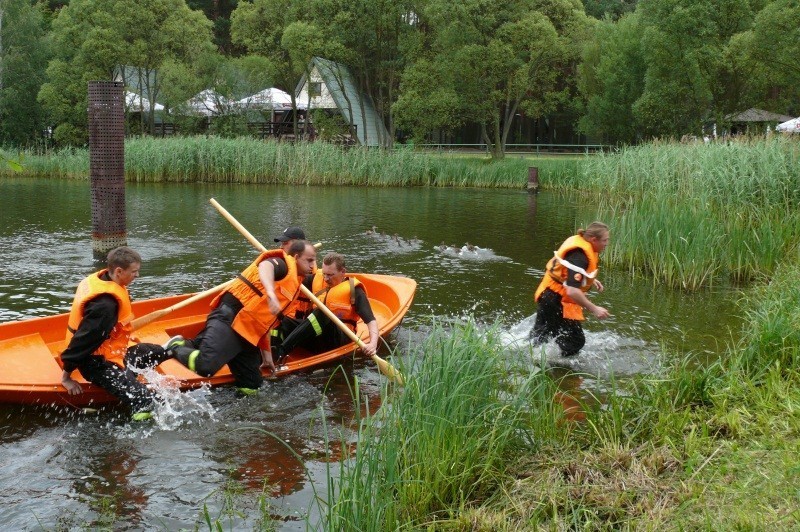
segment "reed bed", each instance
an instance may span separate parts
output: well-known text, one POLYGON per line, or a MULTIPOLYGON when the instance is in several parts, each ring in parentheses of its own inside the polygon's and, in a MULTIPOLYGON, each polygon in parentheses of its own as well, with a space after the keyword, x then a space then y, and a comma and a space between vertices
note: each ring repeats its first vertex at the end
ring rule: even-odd
MULTIPOLYGON (((547 372, 531 372, 532 362, 524 353, 508 351, 496 338, 497 329, 485 330, 470 323, 446 330, 436 325, 415 353, 416 366, 403 368, 407 386, 385 394, 381 411, 360 421, 354 455, 339 465, 338 475, 330 475, 319 529, 376 531, 406 529, 484 530, 751 529, 794 529, 800 525, 800 512, 796 507, 796 456, 800 411, 800 279, 796 274, 800 256, 778 266, 772 281, 744 301, 749 319, 742 340, 730 346, 713 364, 696 354, 665 354, 661 372, 605 383, 605 400, 583 403, 584 420, 568 420, 553 400, 559 388, 547 372)), ((343 442, 343 454, 353 447, 343 442)))
POLYGON ((499 344, 496 331, 482 332, 471 322, 449 331, 437 326, 421 347, 418 366, 413 372, 402 368, 408 379, 402 392, 385 404, 380 418, 367 418, 361 423, 355 457, 343 462, 337 480, 329 483, 324 530, 394 530, 404 527, 421 527, 433 521, 445 522, 455 518, 464 508, 488 497, 502 481, 508 460, 521 451, 534 452, 546 443, 553 443, 564 431, 557 428, 564 412, 554 403, 555 384, 545 374, 531 370, 532 366, 515 366, 499 344))
MULTIPOLYGON (((482 158, 424 153, 402 149, 391 151, 363 148, 348 148, 320 142, 291 144, 245 138, 185 137, 163 139, 144 137, 127 139, 125 146, 126 180, 140 182, 211 182, 309 185, 427 186, 442 187, 523 188, 527 185, 528 166, 539 166, 541 174, 561 178, 576 169, 576 160, 508 158, 497 162, 482 158)), ((53 152, 25 154, 23 175, 86 179, 89 173, 88 150, 72 148, 53 152)), ((6 169, 4 173, 8 176, 12 170, 6 169)))
POLYGON ((606 252, 605 261, 635 274, 651 275, 653 281, 694 291, 723 281, 741 283, 772 276, 777 266, 795 249, 800 238, 800 143, 790 138, 776 137, 704 144, 656 143, 622 149, 617 153, 599 154, 582 162, 576 175, 546 185, 558 190, 578 190, 597 197, 600 204, 597 217, 606 220, 613 229, 612 242, 606 252))

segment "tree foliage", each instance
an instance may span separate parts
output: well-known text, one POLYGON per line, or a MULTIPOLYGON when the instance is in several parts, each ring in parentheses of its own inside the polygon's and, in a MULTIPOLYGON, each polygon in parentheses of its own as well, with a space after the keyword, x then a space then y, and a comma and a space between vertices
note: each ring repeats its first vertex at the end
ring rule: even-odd
POLYGON ((0 143, 6 144, 25 145, 37 139, 45 128, 44 111, 36 102, 36 95, 44 80, 49 51, 44 32, 45 28, 43 14, 39 7, 33 5, 27 0, 0 0, 0 82, 0 143))
POLYGON ((570 95, 581 42, 587 35, 588 21, 579 2, 567 0, 514 0, 501 5, 483 0, 470 0, 456 4, 443 0, 429 0, 420 15, 428 50, 421 52, 421 58, 404 71, 401 95, 395 106, 401 124, 420 136, 434 124, 448 131, 468 121, 481 124, 484 138, 495 157, 503 157, 512 121, 520 111, 532 117, 540 117, 556 109, 570 95))
POLYGON ((47 69, 48 80, 39 92, 39 99, 58 124, 54 133, 56 140, 67 143, 81 144, 86 142, 87 83, 92 80, 111 80, 119 66, 129 66, 138 69, 144 81, 144 92, 151 102, 150 117, 151 125, 153 120, 153 104, 159 98, 162 86, 157 70, 170 61, 191 64, 199 57, 212 53, 210 22, 200 12, 190 10, 183 0, 72 0, 68 6, 61 9, 53 23, 52 35, 56 52, 47 69))

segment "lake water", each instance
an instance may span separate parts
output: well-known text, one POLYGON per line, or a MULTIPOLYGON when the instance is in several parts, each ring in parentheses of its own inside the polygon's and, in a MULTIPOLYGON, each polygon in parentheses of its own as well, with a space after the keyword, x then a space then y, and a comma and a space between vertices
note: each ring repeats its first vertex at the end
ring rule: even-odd
MULTIPOLYGON (((473 318, 482 323, 500 322, 510 351, 524 349, 535 309, 531 296, 553 251, 579 225, 591 220, 594 207, 577 198, 545 193, 530 195, 523 191, 461 189, 128 184, 126 195, 129 244, 143 255, 142 275, 130 288, 134 300, 197 291, 230 279, 255 257, 253 248, 207 201, 213 196, 266 246, 288 225, 301 225, 310 239, 323 244, 320 254, 333 250, 346 255, 349 271, 406 275, 419 282, 415 301, 403 323, 389 338, 397 357, 427 335, 433 317, 445 321, 473 318)), ((346 361, 340 372, 331 368, 267 383, 258 397, 238 399, 229 388, 201 390, 175 400, 173 415, 151 425, 127 425, 114 409, 94 415, 0 404, 0 520, 8 530, 70 528, 114 522, 114 529, 190 528, 204 522, 203 508, 229 528, 254 528, 261 514, 254 501, 264 492, 271 505, 264 513, 286 530, 305 529, 304 517, 316 493, 325 494, 325 461, 323 415, 331 426, 349 425, 356 415, 349 390, 356 382, 373 407, 378 407, 382 378, 367 360, 346 361), (231 502, 243 515, 226 515, 231 502), (300 458, 275 439, 284 440, 300 458)), ((734 303, 739 294, 726 289, 690 294, 620 272, 601 270, 606 292, 591 297, 613 313, 608 321, 587 320, 587 345, 577 360, 568 363, 550 351, 547 359, 582 377, 568 381, 592 392, 601 392, 609 374, 621 377, 657 370, 662 346, 675 353, 698 352, 714 358, 742 326, 734 303)), ((40 179, 0 179, 0 323, 67 311, 77 282, 97 268, 92 259, 89 183, 40 179)))

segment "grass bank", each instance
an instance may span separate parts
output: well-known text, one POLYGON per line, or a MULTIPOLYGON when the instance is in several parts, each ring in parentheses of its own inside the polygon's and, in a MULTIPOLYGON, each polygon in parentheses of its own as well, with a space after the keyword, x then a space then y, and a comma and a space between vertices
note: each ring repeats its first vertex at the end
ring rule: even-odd
POLYGON ((617 153, 599 154, 581 161, 575 174, 555 174, 542 184, 551 190, 578 191, 596 199, 600 206, 599 212, 590 214, 606 221, 612 226, 612 242, 603 257, 607 264, 650 277, 655 282, 692 290, 722 282, 743 283, 772 276, 781 263, 796 250, 800 235, 800 142, 787 136, 705 144, 657 143, 625 148, 617 153))
MULTIPOLYGON (((419 186, 506 188, 523 188, 527 185, 528 166, 539 166, 541 173, 562 178, 576 172, 577 158, 556 159, 551 157, 536 159, 510 157, 501 161, 494 161, 484 158, 436 155, 408 150, 385 151, 365 148, 347 148, 319 142, 294 144, 262 141, 247 138, 229 139, 210 137, 154 138, 129 138, 125 144, 126 180, 140 182, 206 182, 316 185, 419 186)), ((88 150, 71 148, 45 153, 24 153, 22 159, 23 175, 79 179, 87 179, 89 174, 88 150)), ((0 170, 5 175, 12 175, 10 167, 0 170)))
POLYGON ((778 270, 773 281, 753 294, 743 310, 750 318, 742 341, 730 347, 718 363, 699 368, 689 356, 678 356, 657 375, 641 376, 621 385, 611 383, 609 398, 603 406, 585 405, 585 421, 568 421, 556 382, 545 373, 531 371, 531 354, 506 352, 492 332, 480 332, 473 324, 434 332, 420 349, 416 371, 407 371, 407 388, 385 399, 381 416, 362 420, 356 454, 340 465, 339 479, 330 483, 321 529, 370 531, 408 529, 465 530, 796 530, 800 525, 800 470, 797 459, 800 443, 800 282, 797 277, 798 258, 778 270))

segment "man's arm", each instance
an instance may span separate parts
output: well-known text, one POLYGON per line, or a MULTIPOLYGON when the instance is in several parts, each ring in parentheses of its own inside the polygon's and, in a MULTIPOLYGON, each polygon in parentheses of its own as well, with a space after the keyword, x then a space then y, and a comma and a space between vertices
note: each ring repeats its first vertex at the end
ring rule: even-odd
POLYGON ((71 395, 79 394, 83 391, 80 386, 70 375, 77 367, 95 353, 102 344, 110 335, 118 320, 118 304, 115 298, 110 295, 103 294, 86 303, 84 310, 84 316, 78 328, 67 347, 60 355, 63 364, 62 383, 71 395))
POLYGON ((366 292, 361 285, 355 287, 355 299, 354 306, 357 313, 367 326, 369 333, 369 341, 365 343, 363 350, 368 356, 376 355, 377 351, 379 339, 379 331, 377 321, 371 308, 366 292))
MULTIPOLYGON (((590 312, 599 319, 607 318, 610 314, 606 309, 592 303, 586 295, 580 288, 583 282, 583 274, 573 270, 568 269, 565 283, 566 295, 576 303, 590 312)), ((572 264, 585 270, 588 266, 588 258, 582 250, 578 249, 572 251, 566 255, 565 259, 572 264)))
POLYGON ((275 293, 274 285, 275 281, 283 279, 288 272, 288 267, 283 259, 277 258, 269 258, 259 263, 258 269, 261 282, 265 290, 265 294, 268 299, 270 310, 273 314, 277 315, 281 310, 279 302, 275 293))

